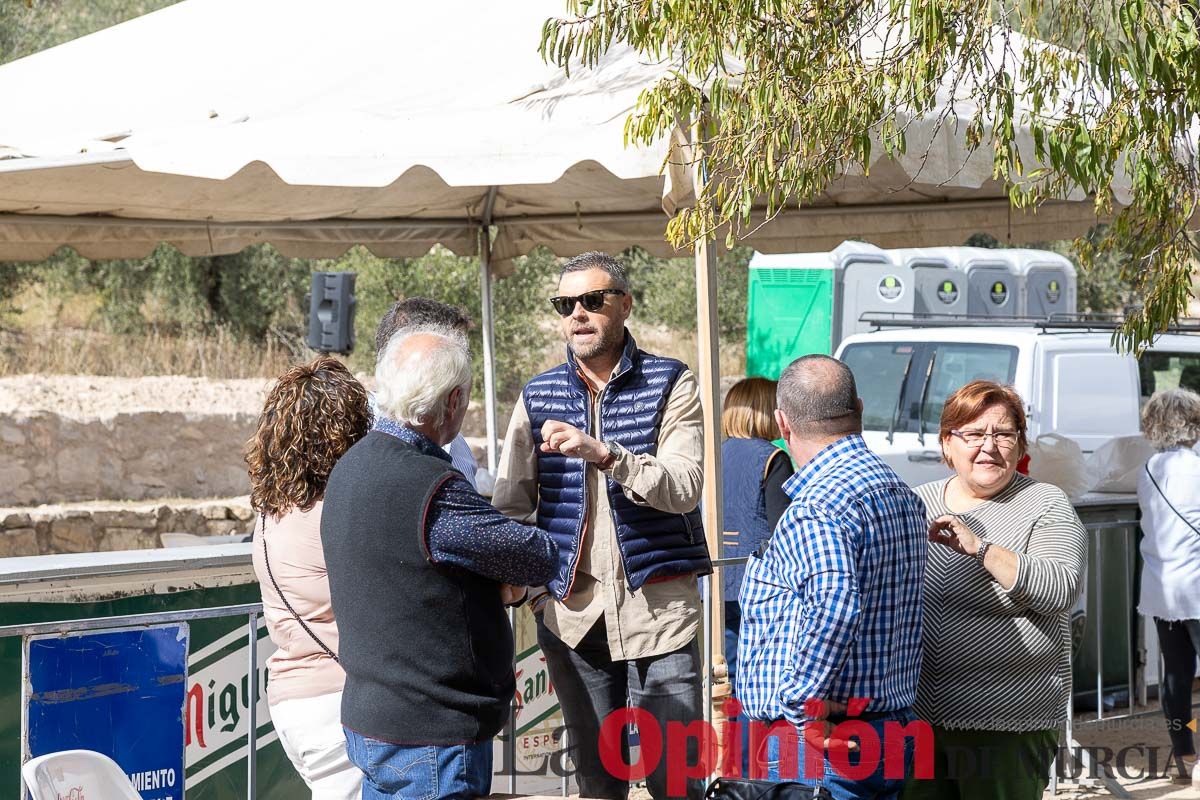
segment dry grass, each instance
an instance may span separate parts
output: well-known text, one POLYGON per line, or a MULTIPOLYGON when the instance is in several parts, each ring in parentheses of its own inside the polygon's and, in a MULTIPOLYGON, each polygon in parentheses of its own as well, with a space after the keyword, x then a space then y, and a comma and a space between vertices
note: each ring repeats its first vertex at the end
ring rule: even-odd
MULTIPOLYGON (((272 335, 265 344, 241 341, 220 328, 211 332, 179 331, 177 327, 152 325, 142 333, 107 333, 99 316, 100 297, 92 293, 60 292, 36 282, 19 294, 11 305, 18 311, 0 315, 0 376, 31 374, 68 374, 131 377, 150 375, 177 375, 218 379, 274 377, 289 365, 310 355, 301 343, 281 335, 272 335)), ((152 320, 159 316, 150 308, 147 317, 152 320)))
MULTIPOLYGON (((676 331, 661 327, 638 326, 633 332, 639 347, 649 352, 678 359, 689 365, 695 372, 698 361, 697 338, 694 331, 676 331)), ((722 377, 745 375, 745 344, 742 339, 720 342, 720 370, 722 377)))
MULTIPOLYGON (((292 364, 312 356, 301 341, 280 333, 272 334, 265 343, 253 343, 237 339, 224 330, 179 332, 168 326, 152 326, 141 334, 106 333, 97 313, 99 302, 95 295, 58 293, 36 284, 21 294, 14 304, 21 312, 0 316, 0 376, 31 374, 67 374, 133 377, 148 375, 179 375, 217 379, 275 377, 292 364)), ((631 325, 640 347, 648 351, 679 359, 696 368, 697 358, 695 331, 677 331, 635 323, 631 325)), ((545 355, 527 377, 562 360, 563 346, 553 323, 538 326, 537 335, 545 338, 545 355)), ((723 342, 720 362, 722 375, 743 375, 745 366, 743 341, 723 342)), ((497 354, 498 369, 508 369, 503 353, 497 354)), ((154 309, 148 309, 147 317, 155 319, 154 309)))
POLYGON ((149 375, 180 375, 218 379, 268 377, 276 376, 298 359, 295 350, 275 339, 260 345, 237 340, 222 331, 209 335, 193 334, 170 335, 152 331, 142 335, 110 334, 82 328, 37 328, 30 330, 0 330, 0 376, 27 374, 81 374, 130 377, 149 375))
MULTIPOLYGON (((209 334, 189 333, 173 334, 153 329, 143 334, 112 334, 84 327, 42 326, 31 328, 0 328, 0 376, 27 374, 79 374, 136 377, 146 375, 182 375, 217 379, 275 377, 292 364, 312 356, 300 343, 275 335, 262 344, 240 341, 222 330, 209 334)), ((680 332, 663 329, 642 329, 637 334, 639 346, 651 352, 680 359, 694 367, 697 361, 695 332, 680 332)), ((724 345, 720 358, 722 376, 743 375, 745 366, 744 345, 739 341, 724 345)), ((547 336, 545 367, 551 366, 562 358, 562 344, 547 336)))

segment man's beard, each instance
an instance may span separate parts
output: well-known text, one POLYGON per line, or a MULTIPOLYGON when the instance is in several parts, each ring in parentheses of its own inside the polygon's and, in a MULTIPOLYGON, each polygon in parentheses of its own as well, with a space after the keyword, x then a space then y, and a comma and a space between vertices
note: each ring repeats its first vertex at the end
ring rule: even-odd
POLYGON ((586 361, 606 353, 612 352, 620 349, 624 342, 624 326, 613 326, 602 335, 596 336, 591 343, 580 346, 575 344, 573 336, 568 336, 568 346, 579 360, 586 361))

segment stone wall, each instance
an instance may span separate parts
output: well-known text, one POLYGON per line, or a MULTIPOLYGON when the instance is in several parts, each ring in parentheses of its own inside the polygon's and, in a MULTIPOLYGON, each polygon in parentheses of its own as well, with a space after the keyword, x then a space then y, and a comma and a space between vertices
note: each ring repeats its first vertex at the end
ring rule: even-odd
MULTIPOLYGON (((0 379, 0 507, 99 500, 141 500, 161 498, 208 498, 244 495, 249 489, 242 453, 245 443, 253 434, 269 380, 211 381, 173 376, 158 376, 135 379, 88 376, 14 376, 0 379)), ((483 409, 473 403, 463 430, 466 436, 483 436, 483 409)), ((500 418, 501 436, 508 417, 500 418)))
POLYGON ((255 517, 246 496, 231 499, 200 502, 177 500, 166 503, 101 503, 46 506, 35 508, 0 508, 0 557, 140 549, 160 547, 160 533, 176 532, 204 535, 222 535, 252 532, 255 517))
POLYGON ((249 414, 197 414, 170 412, 123 413, 101 419, 79 420, 48 412, 0 415, 0 440, 3 444, 3 458, 0 462, 0 505, 27 505, 97 499, 140 499, 175 497, 213 497, 241 495, 249 490, 241 448, 254 429, 255 417, 249 414))

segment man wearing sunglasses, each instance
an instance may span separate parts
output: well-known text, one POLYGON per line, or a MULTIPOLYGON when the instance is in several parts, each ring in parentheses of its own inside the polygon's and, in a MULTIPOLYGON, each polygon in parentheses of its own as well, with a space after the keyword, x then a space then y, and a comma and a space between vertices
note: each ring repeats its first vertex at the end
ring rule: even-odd
MULTIPOLYGON (((533 522, 550 533, 560 548, 559 568, 553 580, 529 593, 540 645, 562 706, 581 796, 626 799, 629 784, 605 770, 600 753, 599 731, 607 716, 632 705, 653 716, 664 739, 668 722, 689 723, 701 717, 700 661, 697 640, 701 607, 695 576, 712 571, 697 508, 702 485, 702 419, 696 380, 684 363, 640 351, 625 326, 633 305, 625 266, 603 253, 585 253, 564 264, 556 296, 549 299, 567 344, 566 362, 530 380, 510 420, 493 501, 504 514, 533 522)), ((646 781, 654 798, 666 797, 666 757, 646 781)))

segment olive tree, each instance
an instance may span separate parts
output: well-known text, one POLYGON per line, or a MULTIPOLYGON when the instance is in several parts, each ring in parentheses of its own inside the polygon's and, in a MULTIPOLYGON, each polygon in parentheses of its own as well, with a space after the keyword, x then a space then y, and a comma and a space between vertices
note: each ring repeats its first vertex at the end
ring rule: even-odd
POLYGON ((1200 188, 1196 154, 1200 92, 1200 52, 1195 5, 1177 0, 1007 0, 751 0, 567 0, 565 16, 545 22, 542 55, 560 66, 593 65, 612 47, 627 43, 647 58, 673 61, 674 69, 643 93, 625 128, 628 141, 653 142, 684 120, 696 125, 699 146, 711 164, 711 177, 698 188, 697 203, 673 217, 666 234, 678 246, 711 235, 726 224, 731 242, 753 225, 789 206, 813 201, 835 178, 853 169, 869 171, 875 147, 892 157, 905 152, 908 121, 937 116, 946 96, 969 100, 964 139, 971 150, 990 152, 993 176, 1007 186, 1011 204, 1024 209, 1080 191, 1110 223, 1099 236, 1083 237, 1074 245, 1085 269, 1119 252, 1129 255, 1121 270, 1145 304, 1130 314, 1116 341, 1123 349, 1139 350, 1187 307, 1197 246, 1191 227, 1200 188), (1032 135, 1034 159, 1024 164, 1016 142, 1021 130, 1032 135), (1131 187, 1128 197, 1117 197, 1111 187, 1124 174, 1131 187))

